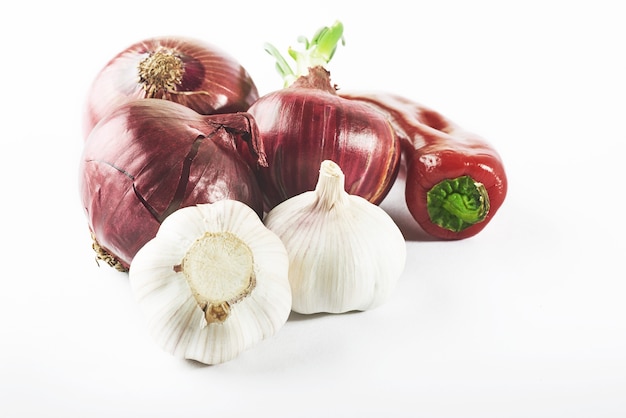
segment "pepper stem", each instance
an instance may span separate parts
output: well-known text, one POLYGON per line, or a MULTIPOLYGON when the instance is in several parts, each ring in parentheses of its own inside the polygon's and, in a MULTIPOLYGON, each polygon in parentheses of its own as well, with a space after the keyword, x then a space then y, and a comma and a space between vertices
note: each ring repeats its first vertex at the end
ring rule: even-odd
POLYGON ((344 46, 346 41, 343 37, 343 25, 340 21, 336 21, 332 26, 320 28, 309 41, 305 36, 298 37, 298 42, 304 44, 304 51, 297 51, 291 47, 288 48, 288 54, 296 62, 296 71, 294 71, 287 61, 272 44, 266 43, 264 46, 266 52, 276 59, 276 68, 278 72, 284 80, 284 87, 288 87, 300 76, 308 74, 308 69, 313 67, 320 66, 325 67, 330 61, 334 55, 340 40, 344 46))
POLYGON ((463 176, 455 178, 443 180, 427 192, 427 208, 431 222, 445 229, 455 232, 459 232, 477 223, 484 221, 490 209, 489 196, 485 187, 482 183, 477 182, 469 176, 463 176))

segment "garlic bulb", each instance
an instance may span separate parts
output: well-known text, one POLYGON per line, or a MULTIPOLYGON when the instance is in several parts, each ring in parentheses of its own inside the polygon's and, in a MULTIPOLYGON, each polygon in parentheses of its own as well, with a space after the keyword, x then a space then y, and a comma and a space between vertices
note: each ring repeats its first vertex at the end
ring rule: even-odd
POLYGON ((233 359, 244 350, 271 336, 287 321, 291 308, 291 295, 288 280, 288 257, 285 247, 277 236, 265 227, 257 214, 245 204, 235 200, 222 200, 211 204, 201 204, 180 209, 171 214, 161 225, 156 236, 139 250, 129 270, 129 279, 132 291, 146 317, 150 333, 164 350, 178 357, 196 360, 208 364, 217 364, 233 359))
POLYGON ((289 255, 289 277, 292 293, 292 311, 305 314, 324 312, 339 313, 355 310, 362 311, 377 307, 387 300, 404 269, 406 257, 406 242, 397 225, 383 209, 358 196, 348 194, 344 189, 344 175, 338 164, 326 159, 321 164, 318 182, 314 191, 308 191, 288 199, 271 210, 264 219, 265 225, 282 239, 289 255))

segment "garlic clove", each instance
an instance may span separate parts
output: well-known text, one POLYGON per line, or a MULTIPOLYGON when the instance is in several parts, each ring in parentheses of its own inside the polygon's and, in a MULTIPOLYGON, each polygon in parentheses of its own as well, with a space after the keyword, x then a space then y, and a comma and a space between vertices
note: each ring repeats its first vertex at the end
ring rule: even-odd
POLYGON ((287 320, 291 309, 291 292, 288 280, 288 258, 286 250, 280 239, 264 226, 257 214, 245 204, 232 200, 224 200, 213 203, 187 207, 177 210, 162 223, 156 236, 138 251, 129 270, 129 279, 132 291, 146 317, 149 332, 164 350, 178 357, 191 359, 208 364, 216 364, 231 360, 245 350, 276 333, 287 320))
POLYGON ((328 160, 321 162, 319 179, 315 189, 293 197, 273 208, 264 219, 265 225, 279 236, 285 245, 289 256, 289 280, 292 292, 292 311, 307 314, 323 312, 334 313, 369 310, 379 306, 389 299, 399 277, 404 270, 406 259, 406 242, 400 230, 390 216, 381 208, 360 197, 346 193, 343 173, 337 163, 328 160))

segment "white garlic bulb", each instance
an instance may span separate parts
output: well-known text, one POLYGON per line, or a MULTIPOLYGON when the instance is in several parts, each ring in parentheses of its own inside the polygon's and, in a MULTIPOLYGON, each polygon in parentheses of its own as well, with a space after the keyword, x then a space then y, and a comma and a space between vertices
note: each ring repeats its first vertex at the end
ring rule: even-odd
POLYGON ((217 364, 233 359, 243 351, 275 333, 287 321, 291 308, 291 295, 288 280, 288 256, 282 241, 264 225, 256 213, 243 203, 232 200, 224 200, 209 204, 202 204, 177 210, 162 223, 155 238, 142 247, 133 260, 128 274, 132 291, 146 317, 150 333, 164 350, 178 357, 196 360, 208 364, 217 364))
POLYGON ((406 255, 406 242, 403 235, 393 220, 383 209, 361 197, 348 194, 344 189, 345 185, 344 174, 337 164, 329 160, 321 162, 319 179, 315 189, 293 197, 276 206, 264 218, 265 225, 282 239, 289 255, 289 277, 292 293, 292 311, 307 314, 324 312, 331 313, 341 313, 354 310, 361 311, 377 307, 388 299, 405 267, 406 255))

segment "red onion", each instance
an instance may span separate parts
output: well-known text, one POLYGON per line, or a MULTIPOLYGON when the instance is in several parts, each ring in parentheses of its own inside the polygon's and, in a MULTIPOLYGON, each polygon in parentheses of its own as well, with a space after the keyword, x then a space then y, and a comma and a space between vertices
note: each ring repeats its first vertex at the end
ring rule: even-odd
POLYGON ((333 27, 321 29, 310 42, 306 40, 307 54, 298 55, 290 51, 292 56, 297 55, 300 70, 306 69, 308 73, 296 76, 283 59, 273 49, 268 51, 277 58, 279 70, 289 86, 259 98, 247 111, 255 117, 259 131, 259 137, 267 157, 267 167, 259 167, 257 174, 264 196, 265 209, 269 210, 283 201, 298 194, 314 189, 319 175, 318 171, 322 161, 331 160, 342 167, 345 177, 345 188, 348 193, 360 196, 375 204, 379 204, 389 192, 398 173, 400 158, 400 142, 386 117, 365 104, 341 98, 330 82, 330 74, 320 63, 330 60, 342 33, 342 26, 338 21, 333 27))
POLYGON ((233 199, 247 204, 261 217, 263 213, 262 195, 252 169, 240 155, 240 149, 255 150, 259 162, 263 164, 263 155, 256 143, 257 132, 254 120, 246 113, 215 115, 201 115, 185 106, 170 101, 155 99, 143 99, 129 102, 115 109, 97 125, 87 139, 80 163, 80 193, 98 257, 121 270, 128 269, 136 252, 148 241, 154 237, 162 221, 176 209, 202 203, 211 203, 224 199, 233 199))
POLYGON ((114 108, 130 100, 146 98, 154 98, 170 100, 187 106, 201 114, 232 113, 244 111, 258 98, 257 88, 248 72, 232 57, 215 46, 195 39, 175 37, 159 37, 145 40, 131 45, 108 62, 95 78, 88 93, 84 119, 84 133, 85 139, 97 122, 114 108))

